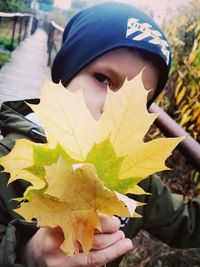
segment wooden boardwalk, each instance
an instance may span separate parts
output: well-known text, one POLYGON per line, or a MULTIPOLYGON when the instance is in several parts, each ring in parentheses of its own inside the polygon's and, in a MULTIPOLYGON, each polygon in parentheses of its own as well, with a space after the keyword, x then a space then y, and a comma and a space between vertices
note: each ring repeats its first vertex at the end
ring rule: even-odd
POLYGON ((50 79, 50 70, 47 66, 47 61, 48 57, 47 52, 47 36, 45 32, 41 29, 37 29, 34 35, 31 36, 24 40, 16 50, 12 54, 10 61, 5 64, 0 71, 0 104, 5 101, 33 98, 39 97, 40 88, 43 84, 45 79, 46 78, 50 79))

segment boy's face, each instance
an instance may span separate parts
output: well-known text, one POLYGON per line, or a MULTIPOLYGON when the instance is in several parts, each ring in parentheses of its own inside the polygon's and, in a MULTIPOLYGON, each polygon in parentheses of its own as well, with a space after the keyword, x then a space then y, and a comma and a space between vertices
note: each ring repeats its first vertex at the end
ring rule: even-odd
POLYGON ((136 76, 145 67, 142 77, 143 82, 146 89, 151 91, 149 94, 148 99, 151 99, 155 91, 157 85, 158 79, 158 71, 154 65, 150 62, 141 57, 137 52, 124 48, 121 48, 111 51, 100 57, 87 66, 75 76, 68 86, 68 89, 73 92, 78 89, 83 88, 84 97, 88 108, 96 120, 98 119, 102 113, 107 91, 107 84, 114 91, 118 90, 122 85, 126 77, 130 80, 136 76))

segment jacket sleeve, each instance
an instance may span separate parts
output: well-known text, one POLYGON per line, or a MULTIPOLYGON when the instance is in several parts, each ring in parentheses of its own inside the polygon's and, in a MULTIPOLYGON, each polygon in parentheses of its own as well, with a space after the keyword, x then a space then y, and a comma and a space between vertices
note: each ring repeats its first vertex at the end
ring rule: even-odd
POLYGON ((190 201, 184 200, 183 196, 176 194, 172 194, 169 188, 161 181, 159 177, 152 176, 146 184, 146 191, 152 194, 146 198, 147 206, 146 204, 143 210, 143 223, 142 228, 148 231, 154 236, 172 247, 183 248, 191 248, 200 247, 200 199, 194 199, 190 201))
MULTIPOLYGON (((17 204, 10 200, 13 198, 22 196, 28 184, 23 181, 16 181, 11 184, 7 187, 8 175, 2 171, 3 167, 2 169, 0 165, 0 267, 25 267, 22 262, 23 253, 23 248, 25 244, 34 234, 38 229, 34 223, 29 223, 25 222, 22 218, 12 211, 15 208, 17 208, 17 204)), ((5 155, 10 152, 14 144, 14 140, 18 138, 29 138, 23 134, 33 127, 31 123, 27 123, 24 127, 19 123, 21 122, 16 122, 14 126, 22 132, 16 131, 6 135, 6 137, 0 140, 0 157, 5 155)), ((12 117, 11 121, 15 122, 16 120, 12 117)))
POLYGON ((25 267, 22 262, 23 262, 23 248, 26 243, 33 235, 38 229, 35 223, 28 223, 15 213, 14 213, 12 209, 17 207, 15 202, 10 200, 11 196, 14 197, 16 196, 11 193, 15 191, 19 192, 24 187, 20 185, 22 184, 17 183, 7 186, 7 174, 0 172, 0 267, 25 267), (21 188, 18 190, 16 189, 21 188))
POLYGON ((27 223, 26 221, 17 219, 10 222, 9 223, 6 227, 2 225, 0 227, 2 227, 1 231, 3 230, 3 233, 1 232, 1 237, 2 237, 0 245, 0 266, 5 267, 24 267, 26 266, 22 263, 23 261, 23 250, 24 246, 26 243, 37 230, 36 224, 32 223, 27 223))

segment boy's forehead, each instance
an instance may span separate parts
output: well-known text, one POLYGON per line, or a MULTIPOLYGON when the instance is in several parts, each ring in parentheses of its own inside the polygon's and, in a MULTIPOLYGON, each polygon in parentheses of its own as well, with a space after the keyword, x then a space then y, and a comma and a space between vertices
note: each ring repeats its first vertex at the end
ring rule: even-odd
POLYGON ((136 49, 132 49, 128 48, 124 47, 126 48, 118 48, 108 52, 100 56, 93 61, 88 65, 88 67, 92 66, 101 67, 101 66, 108 67, 108 68, 112 66, 114 67, 116 64, 121 65, 122 63, 127 64, 129 64, 133 66, 138 66, 138 67, 147 65, 151 64, 152 66, 154 65, 152 61, 149 60, 149 59, 144 52, 144 54, 136 49))

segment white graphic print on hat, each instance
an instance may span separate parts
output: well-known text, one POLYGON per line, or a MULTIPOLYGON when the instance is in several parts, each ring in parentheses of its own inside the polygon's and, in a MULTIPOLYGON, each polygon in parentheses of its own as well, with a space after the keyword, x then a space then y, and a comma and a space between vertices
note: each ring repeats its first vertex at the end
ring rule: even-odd
POLYGON ((138 19, 134 18, 130 18, 129 20, 128 18, 127 26, 126 37, 127 39, 131 39, 137 41, 145 41, 149 43, 156 44, 158 44, 160 47, 162 54, 165 56, 167 65, 169 64, 170 54, 169 44, 168 44, 166 40, 162 39, 163 35, 159 31, 155 30, 152 29, 152 25, 151 25, 148 23, 140 23, 138 19))

